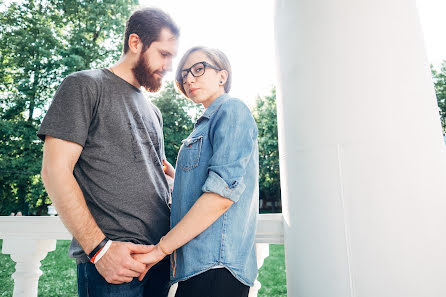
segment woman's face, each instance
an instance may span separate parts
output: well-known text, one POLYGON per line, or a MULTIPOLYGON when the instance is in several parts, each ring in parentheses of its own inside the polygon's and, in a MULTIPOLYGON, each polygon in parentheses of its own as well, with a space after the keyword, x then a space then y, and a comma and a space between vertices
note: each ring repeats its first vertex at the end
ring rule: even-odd
POLYGON ((182 72, 183 78, 183 86, 187 97, 197 104, 202 104, 206 109, 217 98, 224 93, 224 84, 226 81, 226 71, 219 71, 211 67, 218 68, 211 61, 206 54, 200 51, 196 51, 190 54, 182 68, 182 70, 190 70, 182 72), (206 62, 203 64, 196 64, 201 62, 206 62), (193 73, 197 76, 195 77, 191 74, 193 73), (204 69, 204 73, 202 73, 204 69))

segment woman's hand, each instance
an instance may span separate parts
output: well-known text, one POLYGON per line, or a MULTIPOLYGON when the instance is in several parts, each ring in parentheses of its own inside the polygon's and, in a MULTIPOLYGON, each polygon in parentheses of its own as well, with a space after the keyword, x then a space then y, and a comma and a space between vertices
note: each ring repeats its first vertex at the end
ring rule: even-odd
POLYGON ((164 253, 159 246, 159 244, 157 244, 153 250, 151 252, 143 254, 134 254, 132 255, 133 259, 146 265, 146 269, 143 273, 142 272, 138 278, 141 282, 142 281, 146 274, 148 270, 162 260, 167 254, 164 253))
POLYGON ((163 160, 163 169, 166 175, 166 176, 170 176, 173 180, 175 176, 175 170, 173 166, 166 160, 163 160))
MULTIPOLYGON (((163 160, 163 168, 169 187, 169 189, 171 193, 173 192, 174 178, 175 174, 175 170, 173 166, 166 160, 163 160)), ((171 203, 170 201, 169 203, 171 203)))

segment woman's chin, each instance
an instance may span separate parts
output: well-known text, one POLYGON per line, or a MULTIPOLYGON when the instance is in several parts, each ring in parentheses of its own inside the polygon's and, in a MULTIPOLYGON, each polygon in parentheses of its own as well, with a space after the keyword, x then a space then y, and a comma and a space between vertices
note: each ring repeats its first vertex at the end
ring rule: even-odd
POLYGON ((188 98, 190 99, 196 104, 201 104, 202 102, 202 101, 199 97, 195 96, 193 96, 193 95, 188 98))

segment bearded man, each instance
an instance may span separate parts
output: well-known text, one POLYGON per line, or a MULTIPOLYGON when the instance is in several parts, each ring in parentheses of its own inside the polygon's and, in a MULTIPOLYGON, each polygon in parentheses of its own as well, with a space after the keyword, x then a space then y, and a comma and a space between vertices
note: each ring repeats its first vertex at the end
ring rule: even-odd
MULTIPOLYGON (((177 52, 179 29, 167 14, 158 9, 146 8, 135 11, 130 17, 126 25, 122 57, 117 63, 107 69, 99 69, 76 72, 67 76, 58 89, 38 132, 38 136, 44 141, 42 177, 46 189, 65 225, 74 236, 68 254, 77 260, 78 296, 167 296, 169 279, 169 263, 167 259, 150 270, 141 282, 137 279, 146 269, 145 265, 133 259, 132 254, 149 252, 162 236, 168 232, 170 211, 168 204, 170 193, 167 178, 162 165, 165 160, 162 129, 162 118, 159 110, 143 96, 141 86, 152 93, 160 89, 163 75, 171 68, 172 59, 177 52)), ((173 172, 171 165, 166 162, 169 172, 173 172)))

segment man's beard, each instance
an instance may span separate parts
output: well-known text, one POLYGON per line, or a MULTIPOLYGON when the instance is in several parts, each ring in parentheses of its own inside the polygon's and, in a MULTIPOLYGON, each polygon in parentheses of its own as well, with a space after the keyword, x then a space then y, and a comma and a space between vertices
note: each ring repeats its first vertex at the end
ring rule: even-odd
POLYGON ((152 71, 150 66, 148 62, 145 57, 144 53, 141 53, 140 57, 136 65, 132 70, 139 84, 143 87, 150 92, 157 92, 161 88, 163 72, 157 71, 152 71), (157 74, 161 75, 159 79, 155 78, 154 74, 158 73, 157 74))

